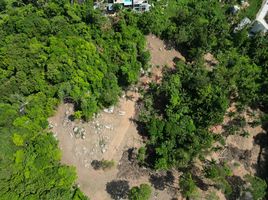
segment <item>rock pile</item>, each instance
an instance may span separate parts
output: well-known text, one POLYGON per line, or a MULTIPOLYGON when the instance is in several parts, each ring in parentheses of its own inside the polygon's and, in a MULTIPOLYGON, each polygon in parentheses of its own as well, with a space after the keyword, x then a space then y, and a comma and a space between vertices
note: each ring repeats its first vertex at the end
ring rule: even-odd
POLYGON ((77 138, 78 140, 78 138, 85 139, 85 135, 86 133, 84 128, 75 126, 73 129, 73 131, 76 139, 77 138))

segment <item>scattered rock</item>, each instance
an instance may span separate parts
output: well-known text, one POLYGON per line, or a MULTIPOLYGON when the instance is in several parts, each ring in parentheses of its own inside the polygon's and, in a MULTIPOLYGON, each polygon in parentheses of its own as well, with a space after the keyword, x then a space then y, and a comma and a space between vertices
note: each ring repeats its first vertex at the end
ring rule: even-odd
POLYGON ((58 137, 58 133, 56 132, 54 132, 53 135, 56 140, 58 140, 57 135, 58 137))
POLYGON ((70 113, 68 110, 65 112, 65 116, 68 116, 70 113))
POLYGON ((112 114, 114 111, 114 106, 112 106, 103 110, 106 114, 107 113, 112 114))
POLYGON ((85 139, 85 129, 84 128, 75 126, 73 129, 73 131, 75 135, 76 138, 80 138, 85 139))
POLYGON ((101 152, 104 153, 106 152, 106 149, 101 149, 101 152))
POLYGON ((122 116, 123 116, 127 113, 124 111, 119 111, 119 115, 122 116))
POLYGON ((107 129, 113 130, 113 127, 110 125, 105 125, 104 127, 107 129))
POLYGON ((55 126, 51 123, 49 123, 48 127, 49 129, 53 129, 54 127, 55 126))

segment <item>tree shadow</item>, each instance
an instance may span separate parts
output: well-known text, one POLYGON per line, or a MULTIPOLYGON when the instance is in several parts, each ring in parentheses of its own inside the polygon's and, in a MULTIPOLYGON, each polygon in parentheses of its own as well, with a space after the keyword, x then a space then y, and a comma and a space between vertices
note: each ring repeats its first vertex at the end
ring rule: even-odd
POLYGON ((152 174, 149 179, 150 183, 152 184, 154 188, 158 190, 163 190, 167 188, 165 187, 171 187, 169 186, 173 187, 173 185, 175 178, 172 172, 170 171, 168 171, 164 174, 152 174))
POLYGON ((94 170, 100 170, 101 168, 101 162, 97 160, 93 160, 91 163, 91 167, 92 166, 94 170))
POLYGON ((122 180, 114 180, 112 181, 107 183, 106 185, 106 189, 107 193, 111 196, 112 199, 117 200, 123 199, 127 198, 128 193, 130 188, 129 185, 128 181, 122 180))
POLYGON ((254 137, 254 143, 260 146, 260 151, 258 157, 257 164, 254 166, 253 166, 256 170, 257 175, 262 178, 267 179, 268 177, 268 170, 267 172, 268 166, 268 134, 264 132, 260 133, 254 137))
POLYGON ((196 184, 198 188, 199 188, 204 191, 208 191, 209 187, 209 185, 204 182, 201 178, 194 174, 192 174, 192 177, 196 184))
POLYGON ((74 121, 75 119, 74 115, 72 114, 73 115, 69 115, 68 118, 70 121, 74 121))
POLYGON ((232 189, 232 193, 230 195, 226 196, 226 199, 231 200, 235 200, 239 199, 242 191, 243 191, 243 187, 246 183, 241 177, 237 176, 230 176, 232 177, 227 177, 226 179, 229 184, 230 185, 232 189))

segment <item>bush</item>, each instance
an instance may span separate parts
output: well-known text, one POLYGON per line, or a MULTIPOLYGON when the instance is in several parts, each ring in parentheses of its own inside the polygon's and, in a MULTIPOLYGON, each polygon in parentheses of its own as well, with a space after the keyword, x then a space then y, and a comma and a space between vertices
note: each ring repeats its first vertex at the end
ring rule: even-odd
POLYGON ((113 160, 108 161, 110 160, 101 160, 100 163, 101 168, 104 170, 110 169, 114 167, 115 165, 115 161, 113 160))
POLYGON ((260 200, 264 199, 265 195, 266 197, 267 184, 264 180, 258 177, 255 177, 248 175, 244 178, 250 183, 250 187, 248 189, 249 193, 250 191, 253 196, 253 199, 256 200, 260 200))
POLYGON ((74 114, 74 118, 77 119, 81 119, 82 115, 82 111, 76 111, 74 114))
POLYGON ((94 160, 91 162, 91 166, 96 170, 101 170, 99 169, 105 170, 110 169, 115 166, 115 162, 114 160, 110 160, 112 161, 102 159, 101 161, 95 160, 94 160))
POLYGON ((140 164, 144 164, 146 156, 146 147, 143 147, 139 148, 138 152, 137 159, 140 164))
POLYGON ((149 200, 151 196, 152 191, 151 187, 147 184, 141 184, 140 187, 133 187, 129 192, 129 196, 128 194, 129 200, 149 200))
POLYGON ((180 178, 179 184, 182 194, 185 198, 193 198, 197 196, 198 195, 197 192, 197 187, 190 173, 187 173, 183 174, 180 178))

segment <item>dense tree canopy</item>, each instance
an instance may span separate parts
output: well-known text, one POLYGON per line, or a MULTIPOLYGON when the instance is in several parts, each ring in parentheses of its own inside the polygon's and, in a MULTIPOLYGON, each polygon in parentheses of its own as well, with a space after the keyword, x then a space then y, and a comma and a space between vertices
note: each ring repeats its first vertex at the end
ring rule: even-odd
POLYGON ((185 167, 199 153, 204 149, 210 147, 214 137, 208 132, 208 128, 213 125, 221 123, 226 110, 230 103, 231 97, 237 101, 247 105, 251 104, 256 98, 258 90, 258 86, 257 82, 260 70, 258 66, 251 64, 249 59, 238 55, 234 49, 229 53, 225 53, 223 57, 219 56, 220 62, 213 71, 208 71, 201 61, 191 64, 177 63, 176 69, 171 72, 168 70, 165 74, 163 81, 160 86, 154 85, 146 96, 145 107, 145 111, 141 114, 140 119, 144 123, 150 139, 149 145, 154 149, 155 157, 155 167, 167 169, 172 166, 185 167))
MULTIPOLYGON (((148 138, 147 146, 140 150, 138 158, 141 164, 150 164, 156 169, 185 168, 198 156, 208 149, 217 138, 209 132, 210 127, 221 123, 229 105, 233 102, 242 106, 259 106, 266 111, 268 107, 268 49, 268 37, 257 35, 249 38, 246 30, 233 34, 233 27, 243 15, 231 16, 227 9, 237 1, 163 0, 152 0, 151 12, 137 13, 122 9, 115 17, 108 18, 99 10, 93 10, 93 0, 78 1, 58 0, 0 0, 0 170, 0 195, 2 199, 87 199, 75 185, 76 172, 74 168, 60 164, 60 153, 56 141, 47 129, 48 125, 47 117, 53 114, 55 108, 61 101, 68 100, 75 104, 75 117, 90 120, 92 116, 102 108, 117 103, 121 90, 137 82, 141 68, 147 68, 150 55, 145 49, 145 40, 143 34, 153 33, 161 37, 179 49, 187 59, 185 63, 177 62, 175 69, 165 69, 163 80, 160 84, 152 84, 143 97, 143 109, 139 119, 148 138), (208 68, 203 58, 206 52, 213 53, 218 63, 208 68)), ((191 174, 187 173, 181 176, 180 187, 185 197, 190 197, 197 189, 191 174)), ((146 184, 130 189, 130 199, 148 199, 152 190, 146 184)), ((259 191, 253 184, 250 190, 256 198, 263 198, 267 185, 260 178, 253 178, 248 180, 261 186, 259 191)), ((210 171, 210 176, 219 171, 215 165, 210 171)), ((256 10, 259 1, 252 7, 256 10)))
POLYGON ((113 21, 103 16, 101 12, 93 10, 93 2, 87 0, 82 4, 70 4, 68 0, 32 1, 7 1, 0 1, 0 103, 1 116, 0 135, 1 139, 0 151, 1 185, 0 189, 1 199, 86 199, 82 193, 74 185, 76 177, 75 169, 60 164, 60 153, 55 139, 46 129, 48 125, 46 118, 52 114, 59 101, 66 100, 73 102, 83 118, 89 120, 99 109, 116 103, 121 89, 137 81, 140 69, 146 66, 145 40, 141 32, 133 26, 127 25, 125 20, 113 21))

